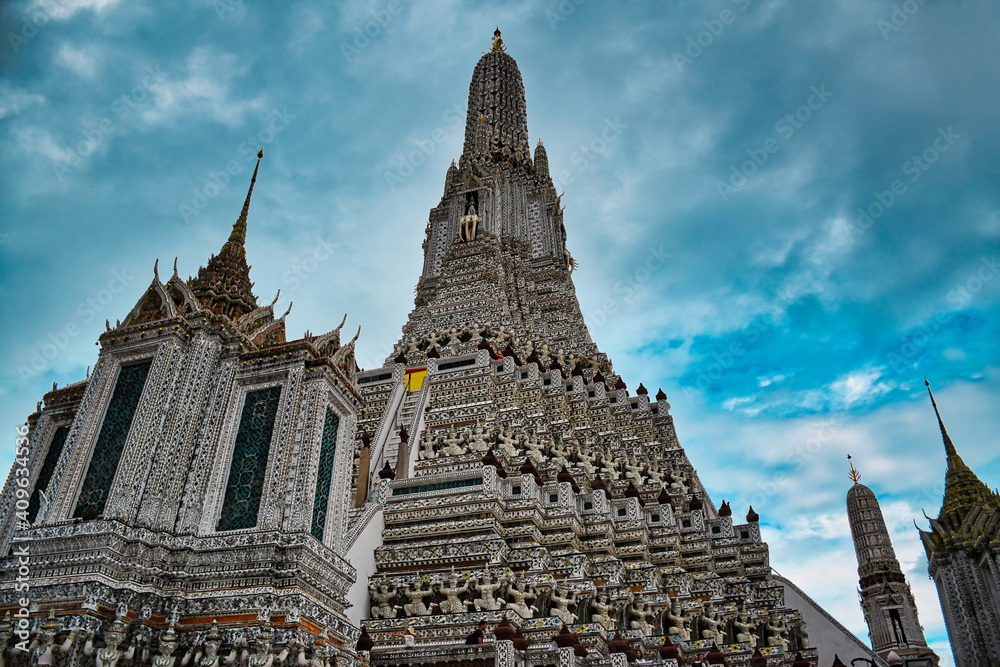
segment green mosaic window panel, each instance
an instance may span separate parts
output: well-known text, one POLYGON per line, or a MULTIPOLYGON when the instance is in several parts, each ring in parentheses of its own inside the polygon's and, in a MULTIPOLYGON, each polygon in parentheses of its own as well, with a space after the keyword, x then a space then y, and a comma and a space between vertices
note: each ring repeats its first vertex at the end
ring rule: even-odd
POLYGON ((320 459, 316 487, 311 532, 317 539, 322 540, 326 521, 332 478, 339 418, 331 409, 327 408, 321 442, 320 459))
POLYGON ((270 445, 282 387, 276 387, 249 392, 246 396, 236 437, 221 515, 217 527, 218 532, 256 527, 266 471, 270 445))
POLYGON ((121 367, 92 455, 73 517, 88 520, 98 518, 104 511, 110 491, 148 374, 152 364, 152 360, 121 367))
POLYGON ((40 471, 28 506, 27 513, 28 522, 33 523, 40 508, 41 493, 46 489, 48 485, 64 446, 69 430, 69 426, 58 427, 51 441, 40 471))

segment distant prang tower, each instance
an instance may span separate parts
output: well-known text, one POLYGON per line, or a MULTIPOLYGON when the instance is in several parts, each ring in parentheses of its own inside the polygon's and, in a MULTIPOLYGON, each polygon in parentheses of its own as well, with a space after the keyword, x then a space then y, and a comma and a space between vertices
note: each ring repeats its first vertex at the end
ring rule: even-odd
POLYGON ((847 494, 847 509, 858 565, 861 604, 868 627, 873 650, 891 664, 903 664, 911 667, 937 665, 939 658, 927 645, 918 617, 915 600, 896 557, 878 501, 873 491, 860 483, 861 476, 851 462, 850 478, 854 483, 847 494))

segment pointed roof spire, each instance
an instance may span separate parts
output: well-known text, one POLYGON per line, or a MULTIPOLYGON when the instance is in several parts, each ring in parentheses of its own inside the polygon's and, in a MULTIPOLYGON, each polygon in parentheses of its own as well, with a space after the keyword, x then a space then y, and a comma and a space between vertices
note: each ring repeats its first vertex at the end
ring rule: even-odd
POLYGON ((227 315, 234 322, 257 308, 257 301, 252 289, 254 284, 250 281, 245 246, 249 206, 260 163, 263 153, 261 149, 241 213, 233 228, 230 236, 218 255, 212 256, 206 266, 200 268, 197 277, 190 281, 190 288, 204 307, 214 313, 227 315))
POLYGON ((938 422, 949 461, 950 468, 952 456, 958 458, 958 462, 962 463, 944 425, 937 406, 928 380, 925 377, 925 382, 938 422))
POLYGON ((945 428, 928 381, 924 379, 937 419, 945 447, 947 459, 947 469, 945 483, 945 491, 941 511, 942 516, 950 512, 956 511, 964 513, 981 503, 999 503, 1000 499, 988 488, 962 460, 945 428))
POLYGON ((257 162, 250 183, 246 198, 238 220, 234 223, 233 228, 227 244, 236 244, 245 257, 245 250, 244 246, 246 239, 248 214, 254 185, 256 181, 260 163, 263 156, 263 148, 261 148, 257 155, 257 162))

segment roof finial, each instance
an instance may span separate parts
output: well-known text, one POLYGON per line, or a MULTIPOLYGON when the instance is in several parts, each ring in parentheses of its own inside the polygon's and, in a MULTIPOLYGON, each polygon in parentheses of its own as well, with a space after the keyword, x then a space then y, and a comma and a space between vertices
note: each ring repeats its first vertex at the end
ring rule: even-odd
POLYGON ((949 436, 944 425, 930 387, 929 381, 925 377, 925 382, 939 425, 946 451, 947 457, 957 456, 957 451, 954 446, 952 441, 949 436))
POLYGON ((506 47, 501 37, 501 32, 498 26, 494 33, 494 35, 491 50, 493 52, 506 52, 506 47))
POLYGON ((853 464, 851 455, 848 453, 847 458, 849 462, 850 468, 849 478, 856 484, 860 481, 861 477, 861 473, 855 468, 853 464))
POLYGON ((253 189, 258 173, 260 161, 263 156, 263 149, 261 148, 257 155, 257 162, 253 173, 248 191, 239 219, 234 223, 229 242, 237 244, 242 247, 246 239, 248 213, 253 189))

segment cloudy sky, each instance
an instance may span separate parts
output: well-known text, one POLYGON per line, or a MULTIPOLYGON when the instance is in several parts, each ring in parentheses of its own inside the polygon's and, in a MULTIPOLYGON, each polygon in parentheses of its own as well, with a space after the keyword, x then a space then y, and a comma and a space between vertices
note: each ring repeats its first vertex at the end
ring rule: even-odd
POLYGON ((486 2, 383 0, 343 2, 28 0, 4 4, 0 18, 0 293, 6 317, 0 348, 0 416, 12 451, 14 431, 48 388, 84 378, 105 320, 123 319, 150 280, 156 258, 167 276, 175 256, 185 277, 221 247, 240 208, 257 147, 266 151, 252 206, 247 245, 258 295, 268 302, 280 287, 280 308, 294 300, 289 334, 328 331, 348 312, 348 327, 364 324, 358 360, 371 368, 387 355, 411 306, 427 212, 439 200, 446 168, 459 155, 469 77, 497 24, 525 79, 531 139, 543 138, 565 206, 570 249, 580 263, 575 283, 594 338, 633 388, 640 381, 668 392, 682 442, 717 503, 726 497, 741 515, 750 501, 761 514, 775 569, 792 578, 864 639, 867 635, 855 593, 857 581, 844 504, 848 452, 882 500, 898 553, 915 591, 929 640, 945 654, 946 632, 912 520, 939 509, 944 455, 922 381, 931 378, 948 427, 963 455, 989 485, 1000 484, 998 333, 1000 314, 999 64, 1000 8, 991 0, 829 0, 726 0, 617 3, 545 0, 486 2))

